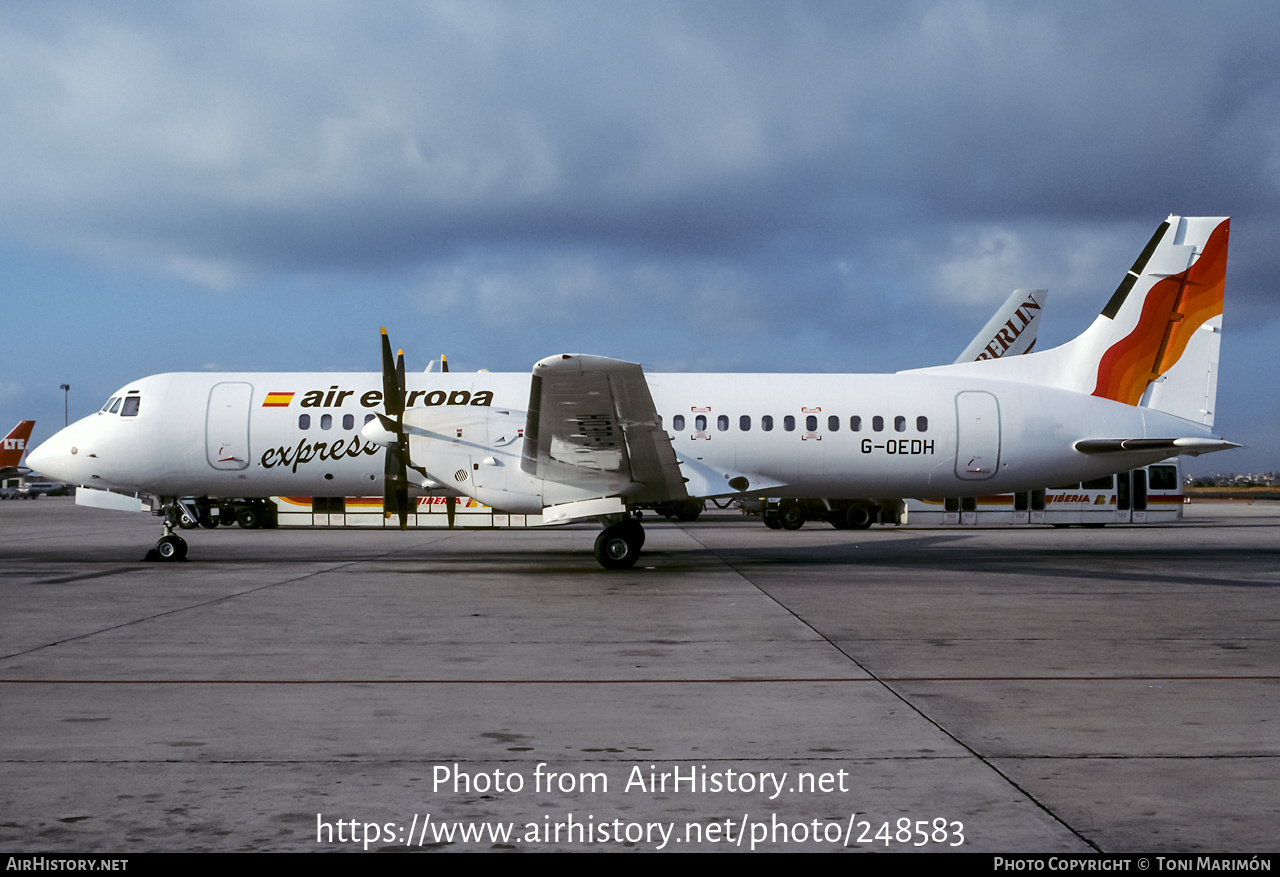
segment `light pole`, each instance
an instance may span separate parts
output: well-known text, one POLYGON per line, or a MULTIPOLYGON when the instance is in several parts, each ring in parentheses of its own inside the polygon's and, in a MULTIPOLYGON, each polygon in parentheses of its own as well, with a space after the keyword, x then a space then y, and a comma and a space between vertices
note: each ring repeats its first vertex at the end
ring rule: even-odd
POLYGON ((69 384, 64 383, 59 386, 64 392, 64 426, 69 425, 69 416, 68 397, 70 388, 69 384))

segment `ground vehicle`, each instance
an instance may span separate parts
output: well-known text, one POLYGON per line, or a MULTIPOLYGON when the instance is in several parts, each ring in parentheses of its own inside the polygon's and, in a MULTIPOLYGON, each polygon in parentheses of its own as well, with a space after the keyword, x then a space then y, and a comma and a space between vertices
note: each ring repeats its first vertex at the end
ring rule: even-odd
POLYGON ((1085 482, 1023 492, 964 497, 893 500, 844 505, 816 500, 794 501, 747 500, 741 504, 746 514, 761 514, 767 527, 796 530, 808 520, 824 520, 841 529, 865 529, 874 523, 897 524, 912 526, 965 526, 1076 525, 1100 527, 1112 523, 1138 524, 1175 522, 1182 519, 1184 498, 1180 457, 1085 482))
POLYGON ((1182 519, 1184 498, 1179 457, 1159 463, 1080 483, 1021 493, 951 499, 912 499, 906 501, 906 518, 903 523, 913 526, 1010 526, 1045 524, 1061 527, 1076 525, 1099 527, 1114 523, 1137 524, 1174 522, 1182 519))

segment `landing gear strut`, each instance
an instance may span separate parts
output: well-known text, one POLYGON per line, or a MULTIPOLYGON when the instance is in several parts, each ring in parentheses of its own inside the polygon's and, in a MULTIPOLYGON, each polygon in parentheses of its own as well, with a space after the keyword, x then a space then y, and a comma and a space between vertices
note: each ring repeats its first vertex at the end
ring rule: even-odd
MULTIPOLYGON (((183 560, 187 557, 188 547, 186 541, 174 533, 175 527, 179 526, 184 516, 184 510, 176 500, 170 500, 163 505, 163 534, 156 544, 155 548, 148 552, 146 560, 175 561, 183 560)), ((188 511, 185 517, 192 518, 188 511)))
POLYGON ((627 569, 634 566, 645 541, 645 533, 638 519, 627 518, 619 522, 606 527, 595 540, 594 552, 597 560, 605 569, 627 569))

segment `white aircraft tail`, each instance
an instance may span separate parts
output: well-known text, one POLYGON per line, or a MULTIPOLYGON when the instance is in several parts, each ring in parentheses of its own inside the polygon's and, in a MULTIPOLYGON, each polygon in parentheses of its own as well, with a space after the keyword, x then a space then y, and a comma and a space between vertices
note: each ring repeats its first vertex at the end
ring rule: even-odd
POLYGON ((1015 356, 1031 352, 1035 345, 1039 324, 1048 295, 1047 289, 1016 289, 954 362, 960 363, 999 358, 1003 356, 1015 356))
POLYGON ((944 367, 948 371, 1037 384, 1071 390, 1167 413, 1208 427, 1213 425, 1230 219, 1170 216, 1157 230, 1094 323, 1078 337, 1051 351, 944 367))

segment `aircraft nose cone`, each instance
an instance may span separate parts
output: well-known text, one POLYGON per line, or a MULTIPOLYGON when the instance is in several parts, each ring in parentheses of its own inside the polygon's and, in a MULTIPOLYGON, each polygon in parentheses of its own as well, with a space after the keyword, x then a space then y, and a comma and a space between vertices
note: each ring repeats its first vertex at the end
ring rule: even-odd
POLYGON ((67 435, 68 431, 64 429, 28 452, 26 465, 36 472, 51 479, 72 483, 77 481, 74 471, 75 463, 79 456, 79 449, 73 445, 74 437, 67 435))
POLYGON ((54 440, 50 439, 43 442, 35 448, 28 451, 26 465, 42 475, 56 478, 57 461, 60 456, 51 446, 54 440))

